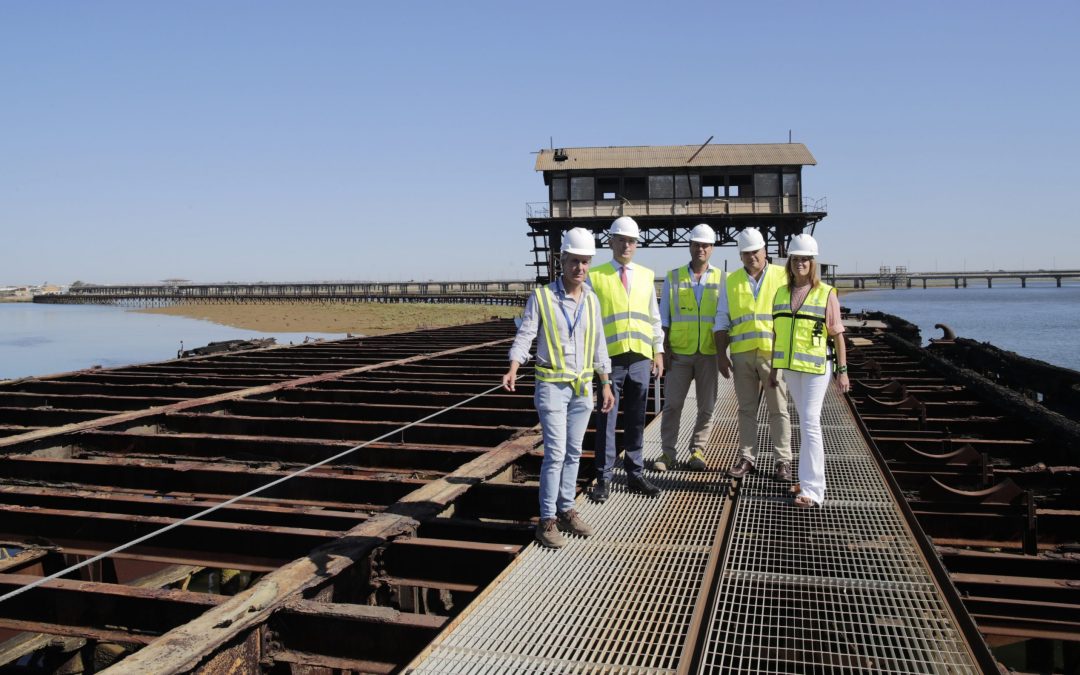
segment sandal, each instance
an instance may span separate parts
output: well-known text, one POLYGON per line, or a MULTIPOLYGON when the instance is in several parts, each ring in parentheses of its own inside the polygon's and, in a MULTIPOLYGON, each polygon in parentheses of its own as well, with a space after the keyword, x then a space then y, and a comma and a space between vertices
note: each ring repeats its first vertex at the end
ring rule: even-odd
POLYGON ((794 506, 799 508, 810 509, 819 507, 819 505, 807 496, 799 494, 794 498, 794 506))

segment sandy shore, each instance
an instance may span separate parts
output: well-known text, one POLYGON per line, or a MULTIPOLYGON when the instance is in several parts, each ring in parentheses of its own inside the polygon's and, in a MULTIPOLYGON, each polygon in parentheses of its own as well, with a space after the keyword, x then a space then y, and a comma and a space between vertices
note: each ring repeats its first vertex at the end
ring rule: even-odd
POLYGON ((373 335, 427 328, 451 326, 521 315, 521 307, 485 305, 400 303, 402 304, 355 303, 186 304, 166 307, 133 310, 144 313, 173 315, 203 320, 238 328, 263 332, 307 332, 373 335))

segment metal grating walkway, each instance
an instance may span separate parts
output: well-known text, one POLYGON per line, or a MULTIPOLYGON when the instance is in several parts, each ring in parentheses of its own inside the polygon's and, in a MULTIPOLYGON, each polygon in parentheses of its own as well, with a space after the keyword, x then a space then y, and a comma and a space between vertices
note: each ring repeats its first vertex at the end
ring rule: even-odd
MULTIPOLYGON (((862 673, 867 671, 901 673, 978 673, 967 645, 918 550, 847 407, 834 388, 830 388, 821 415, 826 458, 827 493, 824 508, 806 511, 792 507, 785 486, 760 473, 743 479, 738 496, 715 601, 711 609, 698 673, 862 673)), ((774 463, 763 404, 759 416, 760 466, 771 467, 774 463)), ((789 406, 794 431, 799 427, 794 405, 789 406)), ((798 461, 798 439, 796 430, 793 448, 798 461)))
MULTIPOLYGON (((411 673, 674 673, 688 669, 687 639, 705 631, 704 650, 696 656, 702 673, 757 672, 977 672, 967 647, 903 523, 844 402, 831 389, 823 416, 829 490, 825 508, 809 512, 793 509, 783 486, 760 474, 744 479, 737 497, 729 501, 724 470, 734 462, 737 431, 734 391, 729 380, 721 380, 713 433, 706 451, 709 472, 676 471, 650 475, 665 491, 653 500, 624 491, 618 466, 612 498, 600 506, 579 497, 578 512, 597 529, 592 539, 571 538, 569 546, 557 552, 532 545, 405 670, 411 673), (715 573, 719 582, 711 608, 703 605, 715 573), (731 535, 721 563, 719 546, 726 521, 731 535)), ((692 399, 684 409, 679 459, 685 461, 695 412, 692 399)), ((660 456, 659 420, 646 429, 645 457, 660 456)), ((759 466, 772 467, 771 452, 762 450, 759 466)), ((769 448, 767 425, 762 423, 760 448, 769 448)))

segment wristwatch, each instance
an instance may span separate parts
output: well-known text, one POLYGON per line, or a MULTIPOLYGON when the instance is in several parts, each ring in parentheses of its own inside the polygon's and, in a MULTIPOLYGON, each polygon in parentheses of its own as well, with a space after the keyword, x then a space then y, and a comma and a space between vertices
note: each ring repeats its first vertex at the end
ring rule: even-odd
POLYGON ((840 374, 846 374, 848 371, 848 366, 845 364, 837 367, 837 373, 840 374))

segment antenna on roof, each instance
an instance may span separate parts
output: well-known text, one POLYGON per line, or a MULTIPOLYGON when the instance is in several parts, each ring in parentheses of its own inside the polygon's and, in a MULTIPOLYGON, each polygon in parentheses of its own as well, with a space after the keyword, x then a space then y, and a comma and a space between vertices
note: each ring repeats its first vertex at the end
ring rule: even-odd
POLYGON ((549 136, 549 139, 550 149, 554 150, 553 140, 553 136, 549 136))
POLYGON ((693 161, 693 160, 708 144, 712 140, 714 136, 711 135, 693 154, 686 162, 688 164, 693 161))
POLYGON ((792 131, 793 130, 789 129, 789 136, 788 143, 791 144, 792 142, 792 131))

